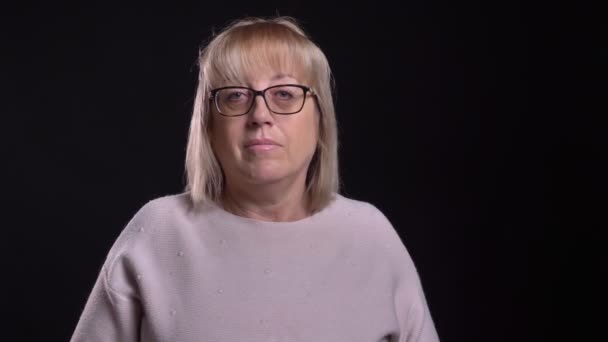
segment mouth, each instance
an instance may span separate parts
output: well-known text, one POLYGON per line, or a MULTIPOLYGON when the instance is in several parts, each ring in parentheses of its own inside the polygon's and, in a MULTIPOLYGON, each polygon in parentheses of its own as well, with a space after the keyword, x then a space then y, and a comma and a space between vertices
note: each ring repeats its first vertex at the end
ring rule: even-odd
POLYGON ((250 145, 246 147, 246 150, 253 151, 270 151, 276 149, 280 147, 279 145, 265 144, 259 144, 255 145, 250 145))
POLYGON ((269 149, 280 147, 281 145, 275 141, 271 139, 266 138, 263 138, 259 139, 254 139, 247 141, 244 145, 245 148, 252 149, 260 149, 264 150, 269 149))

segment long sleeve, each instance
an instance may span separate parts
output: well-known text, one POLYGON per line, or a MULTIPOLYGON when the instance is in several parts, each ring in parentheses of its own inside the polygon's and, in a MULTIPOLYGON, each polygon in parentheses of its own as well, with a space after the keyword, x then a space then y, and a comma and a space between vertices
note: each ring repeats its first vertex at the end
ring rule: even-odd
POLYGON ((439 338, 423 291, 420 282, 418 275, 414 274, 410 280, 413 284, 404 285, 399 288, 395 299, 401 334, 398 342, 438 342, 439 338))
POLYGON ((70 341, 75 342, 140 342, 140 334, 143 311, 141 298, 137 284, 137 277, 134 268, 131 250, 142 225, 146 220, 149 211, 146 205, 133 217, 115 241, 107 256, 85 305, 70 341))
POLYGON ((108 284, 106 270, 104 266, 96 282, 84 308, 70 342, 132 342, 139 341, 139 332, 141 311, 139 299, 119 293, 111 288, 108 284))
POLYGON ((392 247, 388 251, 388 261, 392 264, 395 271, 395 284, 394 307, 398 322, 399 330, 399 342, 439 342, 439 338, 428 306, 420 277, 416 266, 410 254, 403 241, 385 215, 379 210, 372 205, 372 214, 374 218, 374 225, 378 227, 382 227, 381 231, 384 241, 392 247))

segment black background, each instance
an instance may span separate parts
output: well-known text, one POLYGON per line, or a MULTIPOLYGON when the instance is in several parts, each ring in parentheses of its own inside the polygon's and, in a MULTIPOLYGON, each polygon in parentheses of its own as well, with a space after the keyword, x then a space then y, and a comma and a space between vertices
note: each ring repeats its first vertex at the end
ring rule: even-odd
MULTIPOLYGON (((294 15, 328 56, 335 77, 343 194, 376 204, 392 221, 416 262, 440 338, 445 341, 543 341, 559 309, 573 301, 555 289, 556 282, 570 286, 584 271, 577 271, 571 257, 579 227, 600 228, 602 223, 573 214, 577 210, 589 211, 603 207, 599 202, 587 207, 581 203, 592 193, 599 194, 606 181, 599 181, 601 128, 587 121, 595 107, 577 107, 563 84, 584 69, 568 68, 577 55, 587 53, 589 37, 575 35, 570 15, 584 14, 580 9, 515 2, 461 2, 413 1, 395 5, 384 2, 362 4, 301 1, 256 3, 228 2, 116 4, 88 2, 80 5, 26 1, 4 9, 2 58, 4 139, 7 152, 4 216, 3 267, 10 274, 3 282, 10 333, 18 341, 66 341, 70 337, 108 249, 131 216, 149 199, 182 191, 186 140, 197 75, 195 64, 199 45, 232 20, 246 16, 294 15), (578 226, 562 233, 574 221, 578 226)), ((600 92, 583 82, 575 87, 586 95, 600 92)), ((569 337, 564 326, 557 333, 569 337)))

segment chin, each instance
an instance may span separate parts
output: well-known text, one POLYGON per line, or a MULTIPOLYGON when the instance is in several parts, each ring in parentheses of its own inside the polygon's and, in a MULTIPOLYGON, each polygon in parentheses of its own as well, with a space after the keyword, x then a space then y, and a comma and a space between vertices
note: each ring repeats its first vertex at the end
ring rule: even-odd
POLYGON ((258 165, 248 169, 246 172, 247 177, 250 183, 255 184, 261 184, 278 182, 286 177, 289 174, 276 165, 258 165))
POLYGON ((285 178, 285 175, 281 175, 274 173, 254 173, 249 176, 249 179, 250 183, 255 184, 270 184, 275 183, 285 178))

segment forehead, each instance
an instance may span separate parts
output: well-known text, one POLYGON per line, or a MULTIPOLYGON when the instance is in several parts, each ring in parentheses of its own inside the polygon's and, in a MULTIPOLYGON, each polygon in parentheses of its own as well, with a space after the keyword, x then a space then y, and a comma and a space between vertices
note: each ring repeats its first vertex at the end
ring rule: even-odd
POLYGON ((311 68, 310 58, 301 48, 289 41, 252 39, 247 41, 226 43, 221 52, 210 58, 208 74, 212 86, 217 87, 229 84, 249 84, 256 82, 284 79, 292 79, 301 83, 310 82, 311 68))
POLYGON ((298 73, 290 72, 290 73, 272 70, 265 71, 261 71, 249 74, 240 79, 230 80, 226 80, 226 86, 233 85, 239 85, 248 86, 256 89, 260 89, 279 84, 307 84, 298 73))
POLYGON ((280 82, 293 83, 308 83, 309 81, 306 72, 302 66, 295 63, 287 64, 289 63, 276 64, 261 61, 257 63, 251 63, 240 65, 227 66, 224 70, 220 70, 212 83, 218 86, 237 85, 243 85, 254 86, 280 82))

